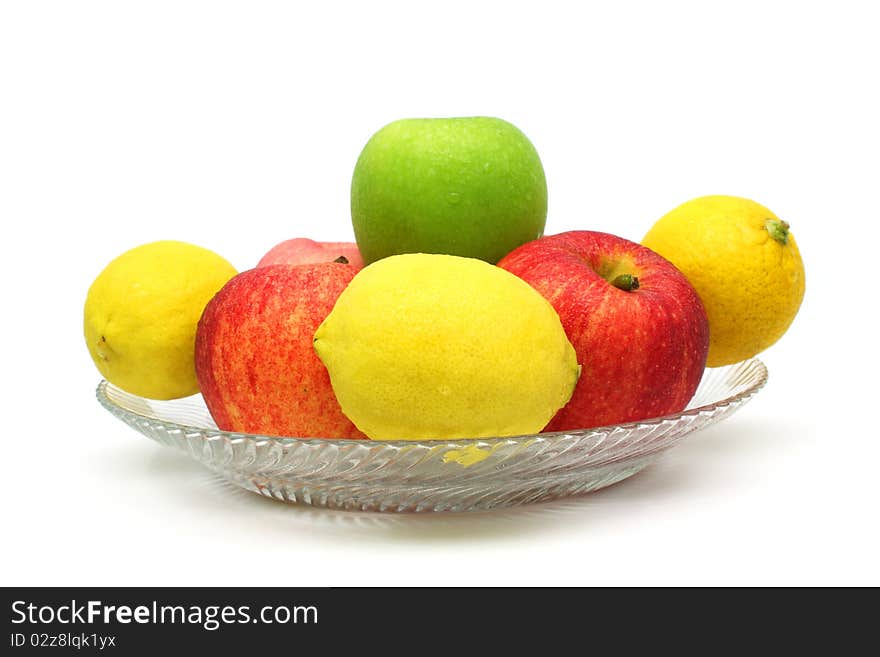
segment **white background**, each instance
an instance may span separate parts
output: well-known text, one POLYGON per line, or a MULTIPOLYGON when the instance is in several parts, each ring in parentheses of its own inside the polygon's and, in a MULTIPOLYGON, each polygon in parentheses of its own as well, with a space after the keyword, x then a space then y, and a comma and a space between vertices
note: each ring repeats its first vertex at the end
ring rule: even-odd
POLYGON ((0 219, 2 223, 2 494, 1 584, 181 585, 879 584, 876 320, 880 161, 877 24, 868 2, 596 3, 344 3, 194 2, 4 2, 0 7, 0 219), (769 385, 739 413, 672 449, 657 464, 621 484, 581 498, 493 513, 424 516, 345 513, 284 505, 222 484, 200 466, 134 432, 104 411, 93 398, 99 378, 82 341, 82 306, 89 283, 112 258, 135 245, 158 239, 181 239, 212 248, 246 270, 277 242, 297 235, 329 240, 352 239, 348 205, 350 175, 359 150, 375 130, 397 117, 498 115, 521 127, 542 154, 551 198, 546 233, 595 228, 639 240, 655 219, 686 199, 713 192, 752 197, 790 222, 806 263, 807 297, 789 333, 762 356, 770 371, 769 385))

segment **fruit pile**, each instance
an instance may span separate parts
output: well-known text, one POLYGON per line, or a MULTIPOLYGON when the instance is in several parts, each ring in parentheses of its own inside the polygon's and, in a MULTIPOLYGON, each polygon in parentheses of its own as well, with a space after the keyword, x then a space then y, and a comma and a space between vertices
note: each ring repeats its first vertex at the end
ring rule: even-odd
POLYGON ((778 340, 794 319, 804 294, 804 267, 788 224, 754 201, 730 196, 708 196, 685 203, 659 219, 640 244, 606 233, 584 230, 544 236, 548 190, 537 150, 517 127, 494 117, 396 120, 373 135, 360 154, 352 177, 351 204, 355 243, 291 239, 272 248, 253 269, 239 273, 221 256, 194 245, 171 241, 152 242, 121 254, 100 273, 88 291, 84 314, 84 337, 95 364, 107 380, 130 393, 153 399, 172 399, 201 393, 219 429, 279 436, 388 439, 442 439, 502 436, 589 428, 676 413, 687 406, 706 367, 724 366, 754 356, 778 340))

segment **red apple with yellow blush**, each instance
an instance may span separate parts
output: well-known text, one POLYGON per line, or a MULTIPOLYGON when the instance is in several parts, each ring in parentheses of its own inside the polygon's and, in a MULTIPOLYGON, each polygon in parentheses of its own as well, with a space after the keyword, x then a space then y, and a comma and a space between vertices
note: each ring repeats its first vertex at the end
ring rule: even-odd
POLYGON ((314 334, 358 269, 348 264, 327 262, 301 265, 271 265, 246 271, 232 278, 208 303, 198 324, 195 347, 196 373, 204 400, 217 425, 221 430, 280 436, 343 438, 366 438, 343 413, 332 389, 328 372, 313 350, 314 334))
POLYGON ((707 359, 709 330, 705 311, 698 295, 682 273, 660 255, 643 246, 613 235, 590 231, 573 231, 541 238, 518 247, 497 264, 529 283, 554 306, 583 369, 570 402, 547 425, 546 431, 563 431, 635 421, 679 412, 687 406, 701 379, 707 359))

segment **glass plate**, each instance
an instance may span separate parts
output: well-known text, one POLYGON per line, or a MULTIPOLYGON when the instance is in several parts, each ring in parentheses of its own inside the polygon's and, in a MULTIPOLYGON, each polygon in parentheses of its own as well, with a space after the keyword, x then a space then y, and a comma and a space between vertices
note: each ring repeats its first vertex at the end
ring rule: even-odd
POLYGON ((98 402, 126 424, 159 443, 182 451, 240 487, 282 501, 350 510, 405 511, 469 511, 524 504, 589 492, 613 484, 638 472, 685 436, 727 417, 742 406, 767 382, 767 369, 759 359, 752 359, 726 367, 707 369, 689 408, 678 414, 638 422, 593 429, 489 439, 402 441, 284 438, 218 431, 200 395, 172 401, 154 401, 131 395, 102 380, 97 389, 98 402))

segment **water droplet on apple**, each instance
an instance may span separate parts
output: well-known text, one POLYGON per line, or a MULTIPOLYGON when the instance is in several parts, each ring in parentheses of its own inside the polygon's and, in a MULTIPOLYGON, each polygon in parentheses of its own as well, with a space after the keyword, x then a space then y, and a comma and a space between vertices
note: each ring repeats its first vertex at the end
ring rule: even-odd
POLYGON ((459 192, 449 192, 447 196, 447 201, 451 204, 458 204, 461 199, 459 192))

